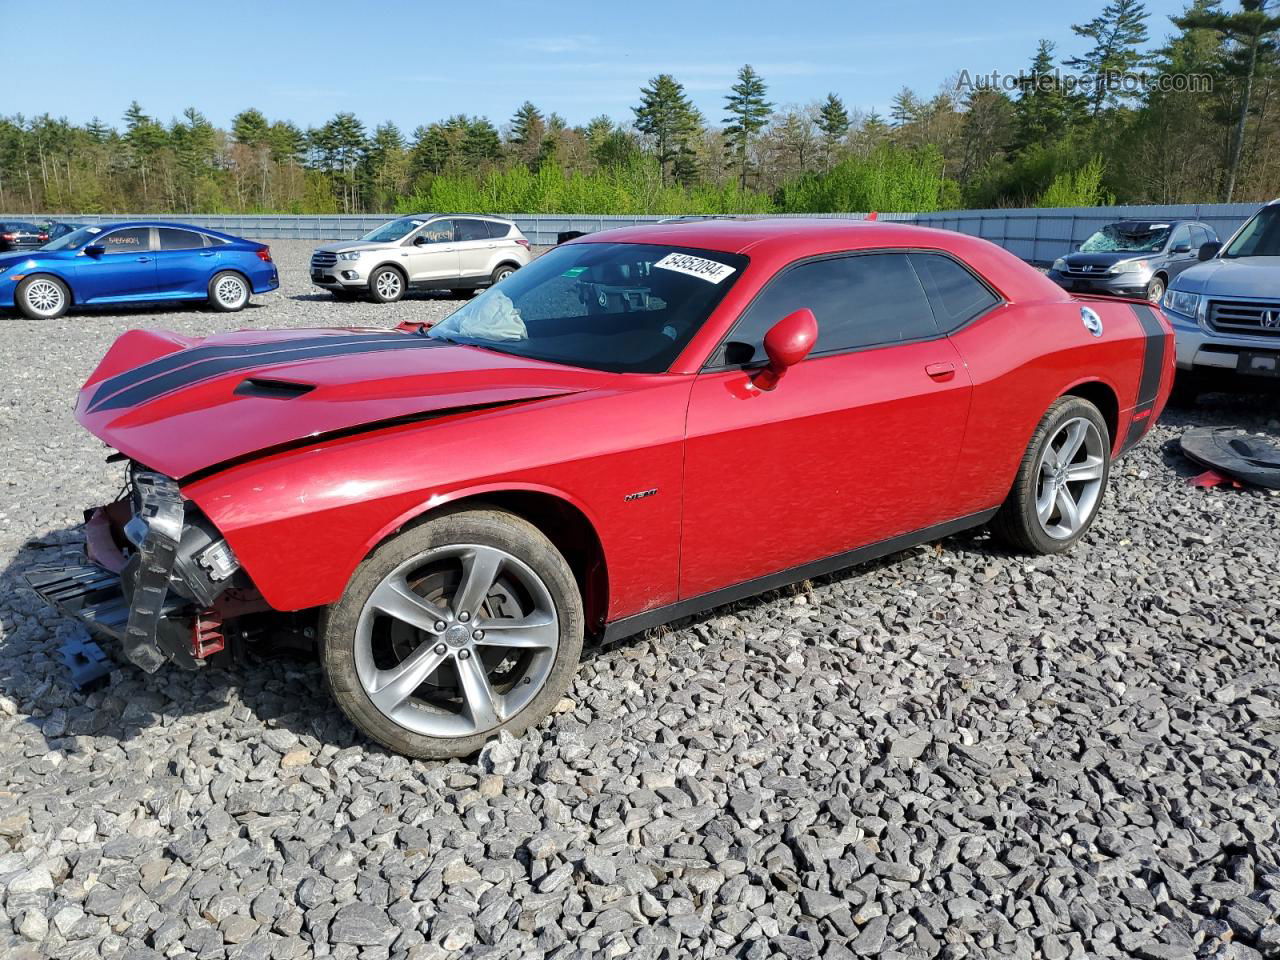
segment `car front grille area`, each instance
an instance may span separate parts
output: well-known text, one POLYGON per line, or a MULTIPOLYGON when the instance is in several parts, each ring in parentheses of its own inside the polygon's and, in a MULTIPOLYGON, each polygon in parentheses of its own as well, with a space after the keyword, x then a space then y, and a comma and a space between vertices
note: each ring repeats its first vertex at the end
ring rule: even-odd
POLYGON ((1103 265, 1093 265, 1089 264, 1081 265, 1074 265, 1068 264, 1066 268, 1063 272, 1064 276, 1084 279, 1105 277, 1110 267, 1103 265))
POLYGON ((326 268, 333 267, 337 262, 337 254, 330 252, 325 252, 321 251, 313 254, 311 261, 311 267, 312 271, 322 270, 326 268))
POLYGON ((1213 330, 1227 334, 1247 335, 1280 338, 1280 302, 1216 300, 1210 302, 1207 313, 1208 324, 1213 330))

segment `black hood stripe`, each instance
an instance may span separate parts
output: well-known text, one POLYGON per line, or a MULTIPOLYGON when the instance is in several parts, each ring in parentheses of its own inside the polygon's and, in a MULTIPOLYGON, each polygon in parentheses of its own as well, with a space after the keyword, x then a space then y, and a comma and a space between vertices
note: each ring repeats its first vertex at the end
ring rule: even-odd
POLYGON ((278 350, 274 352, 208 357, 165 372, 108 395, 100 389, 88 409, 89 413, 123 408, 146 403, 168 393, 205 381, 239 371, 259 370, 266 366, 285 365, 311 359, 364 354, 389 350, 431 348, 445 345, 444 341, 410 335, 394 336, 381 335, 374 340, 331 342, 342 338, 326 338, 329 343, 304 349, 278 350))
POLYGON ((261 357, 266 354, 298 352, 342 344, 376 342, 404 338, 404 334, 372 332, 366 333, 309 337, 292 340, 248 344, 199 346, 180 350, 163 356, 109 378, 98 385, 93 402, 95 406, 109 396, 137 383, 206 359, 238 357, 261 357))

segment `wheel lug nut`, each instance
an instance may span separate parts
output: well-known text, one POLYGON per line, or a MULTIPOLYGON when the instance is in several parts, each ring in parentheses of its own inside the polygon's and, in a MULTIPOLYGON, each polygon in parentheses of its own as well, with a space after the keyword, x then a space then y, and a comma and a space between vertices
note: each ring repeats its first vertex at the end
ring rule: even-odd
POLYGON ((442 643, 438 644, 434 647, 434 652, 439 655, 443 655, 446 651, 446 646, 442 643))
POLYGON ((467 611, 463 611, 458 615, 458 619, 462 622, 468 622, 470 619, 470 615, 467 611))
POLYGON ((471 657, 470 651, 464 649, 459 652, 458 657, 462 660, 467 660, 471 657))
POLYGON ((444 621, 437 621, 434 626, 436 631, 441 632, 445 630, 447 625, 444 621))
POLYGON ((473 632, 472 636, 474 640, 478 641, 484 639, 484 631, 479 629, 478 629, 473 632))

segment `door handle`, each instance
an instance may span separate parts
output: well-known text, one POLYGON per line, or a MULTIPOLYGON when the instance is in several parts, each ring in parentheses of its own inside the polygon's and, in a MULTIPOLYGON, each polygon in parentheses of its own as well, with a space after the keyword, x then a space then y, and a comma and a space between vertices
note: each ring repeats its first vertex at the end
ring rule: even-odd
POLYGON ((198 254, 203 257, 211 257, 216 256, 216 253, 212 251, 203 251, 198 254))
POLYGON ((138 262, 147 263, 145 262, 150 262, 153 258, 142 256, 136 258, 138 262))
POLYGON ((955 375, 955 364, 950 362, 939 362, 926 365, 925 370, 928 376, 937 381, 944 382, 953 379, 955 375))

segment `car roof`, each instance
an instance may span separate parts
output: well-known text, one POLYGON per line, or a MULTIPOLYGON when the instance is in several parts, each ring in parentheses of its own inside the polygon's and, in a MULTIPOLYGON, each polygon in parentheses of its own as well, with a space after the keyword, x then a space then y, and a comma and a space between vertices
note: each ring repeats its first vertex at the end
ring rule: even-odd
POLYGON ((512 220, 498 215, 461 212, 452 212, 448 213, 429 213, 407 214, 395 219, 421 219, 428 220, 437 218, 460 217, 476 218, 496 221, 514 225, 512 220))
POLYGON ((244 239, 236 236, 220 232, 208 227, 176 222, 152 220, 135 220, 107 223, 86 223, 81 225, 85 227, 97 227, 102 231, 133 227, 157 227, 179 229, 205 234, 232 241, 238 241, 244 239))

